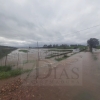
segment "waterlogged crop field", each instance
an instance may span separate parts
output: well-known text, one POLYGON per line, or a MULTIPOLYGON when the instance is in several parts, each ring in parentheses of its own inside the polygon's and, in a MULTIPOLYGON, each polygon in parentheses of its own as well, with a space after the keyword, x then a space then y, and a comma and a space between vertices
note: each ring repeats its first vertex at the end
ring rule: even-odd
POLYGON ((45 60, 43 59, 48 60, 49 58, 49 61, 52 57, 55 61, 55 58, 62 58, 64 56, 71 56, 69 55, 73 54, 72 50, 68 50, 60 49, 62 50, 56 49, 51 50, 53 49, 38 49, 40 50, 36 49, 19 49, 17 50, 16 50, 12 52, 6 56, 1 59, 0 61, 0 65, 9 65, 19 67, 23 66, 23 64, 29 63, 36 62, 36 60, 40 59, 41 60, 45 60))
MULTIPOLYGON (((60 61, 64 60, 66 59, 75 53, 72 52, 72 50, 62 49, 58 50, 60 49, 18 49, 16 50, 15 50, 8 54, 4 57, 1 59, 0 60, 0 66, 3 67, 11 67, 12 70, 9 72, 5 72, 7 73, 2 72, 0 77, 2 78, 0 79, 4 79, 1 77, 5 77, 6 79, 6 77, 10 78, 10 76, 12 77, 14 76, 10 74, 13 69, 13 71, 16 70, 20 72, 15 72, 17 73, 24 72, 22 71, 21 70, 33 70, 37 68, 35 67, 47 67, 48 69, 48 66, 52 66, 53 64, 57 64, 59 60, 60 61), (8 74, 8 76, 6 75, 4 74, 8 74), (20 68, 20 71, 19 70, 20 68)), ((18 75, 20 75, 19 73, 18 75)))

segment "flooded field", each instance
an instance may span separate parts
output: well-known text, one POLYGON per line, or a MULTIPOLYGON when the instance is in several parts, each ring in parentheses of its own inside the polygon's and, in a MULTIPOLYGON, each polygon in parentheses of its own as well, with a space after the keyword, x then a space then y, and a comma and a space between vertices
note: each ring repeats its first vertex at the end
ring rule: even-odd
POLYGON ((62 55, 67 54, 74 54, 70 52, 73 52, 71 51, 60 51, 62 50, 56 51, 50 51, 47 49, 38 49, 40 50, 36 49, 20 49, 16 50, 12 52, 5 57, 3 57, 0 61, 0 65, 10 65, 16 67, 22 67, 23 65, 30 64, 31 67, 31 64, 29 63, 33 63, 37 61, 38 60, 44 60, 45 63, 46 60, 49 61, 45 58, 63 57, 62 56, 62 55), (29 52, 24 52, 19 50, 26 50, 29 52))
MULTIPOLYGON (((20 84, 19 88, 13 91, 8 91, 3 94, 0 94, 2 100, 9 100, 11 97, 12 99, 13 100, 19 99, 30 100, 66 100, 64 99, 71 100, 100 100, 99 92, 100 92, 99 87, 100 89, 100 52, 96 52, 92 53, 88 52, 80 52, 76 54, 73 55, 73 52, 66 51, 62 52, 52 51, 53 52, 46 50, 48 49, 40 49, 39 52, 39 59, 38 56, 38 50, 36 49, 30 49, 29 52, 25 53, 26 52, 19 52, 19 50, 14 51, 10 54, 8 55, 7 60, 7 64, 15 65, 13 66, 16 67, 20 67, 24 69, 28 69, 27 68, 32 69, 34 70, 30 73, 24 74, 15 78, 16 79, 20 78, 21 80, 25 79, 21 85, 20 84), (62 56, 61 54, 63 53, 71 56, 61 61, 57 61, 56 62, 55 57, 60 57, 62 56), (50 54, 54 54, 57 53, 57 56, 52 57, 48 59, 46 57, 52 55, 50 54), (38 78, 37 76, 38 74, 38 78)), ((3 87, 3 84, 7 83, 12 82, 13 78, 11 78, 9 79, 0 81, 0 83, 3 87)), ((6 58, 3 58, 0 64, 6 64, 2 61, 6 58)))

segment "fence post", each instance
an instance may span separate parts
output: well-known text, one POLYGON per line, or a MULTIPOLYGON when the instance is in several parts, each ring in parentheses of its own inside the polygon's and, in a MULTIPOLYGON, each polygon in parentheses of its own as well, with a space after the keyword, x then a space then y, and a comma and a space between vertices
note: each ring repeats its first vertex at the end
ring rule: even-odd
POLYGON ((27 64, 28 62, 28 50, 27 52, 27 64))
POLYGON ((17 67, 18 69, 19 59, 19 51, 18 53, 18 58, 17 67))
POLYGON ((5 62, 5 67, 7 63, 7 53, 6 55, 5 62))

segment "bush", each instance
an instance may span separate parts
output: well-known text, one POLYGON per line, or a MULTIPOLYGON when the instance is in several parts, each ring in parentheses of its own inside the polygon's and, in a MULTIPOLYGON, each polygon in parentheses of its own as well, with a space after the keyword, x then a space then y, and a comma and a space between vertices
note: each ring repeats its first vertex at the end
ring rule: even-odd
POLYGON ((12 67, 10 66, 0 66, 0 72, 5 71, 5 72, 8 71, 12 70, 12 67))
POLYGON ((3 79, 11 77, 11 74, 8 72, 0 72, 0 79, 3 79))
POLYGON ((64 54, 62 58, 55 58, 55 60, 60 61, 65 59, 69 57, 70 56, 65 55, 64 54))
POLYGON ((63 58, 66 58, 67 56, 68 55, 64 55, 63 58))
POLYGON ((32 70, 24 70, 20 68, 14 69, 13 70, 11 66, 0 66, 0 79, 3 79, 11 77, 15 77, 15 76, 23 74, 23 73, 31 71, 32 70))
POLYGON ((23 70, 21 69, 15 69, 17 70, 13 70, 10 72, 11 76, 16 76, 22 74, 23 70))

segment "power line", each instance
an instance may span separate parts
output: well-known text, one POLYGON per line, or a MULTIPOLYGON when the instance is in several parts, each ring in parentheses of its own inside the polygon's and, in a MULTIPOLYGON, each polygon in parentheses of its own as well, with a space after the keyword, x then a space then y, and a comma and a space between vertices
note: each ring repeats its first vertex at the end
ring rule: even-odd
POLYGON ((92 28, 100 26, 100 25, 96 25, 82 30, 76 31, 79 32, 84 31, 92 28))
MULTIPOLYGON (((100 26, 100 24, 98 25, 97 25, 84 29, 77 31, 78 32, 80 32, 93 28, 100 26)), ((17 32, 24 33, 22 31, 16 30, 12 29, 14 30, 11 30, 12 32, 16 31, 17 32)), ((0 29, 0 32, 4 32, 5 31, 1 31, 0 29)), ((76 33, 77 32, 75 32, 75 33, 76 33)))

